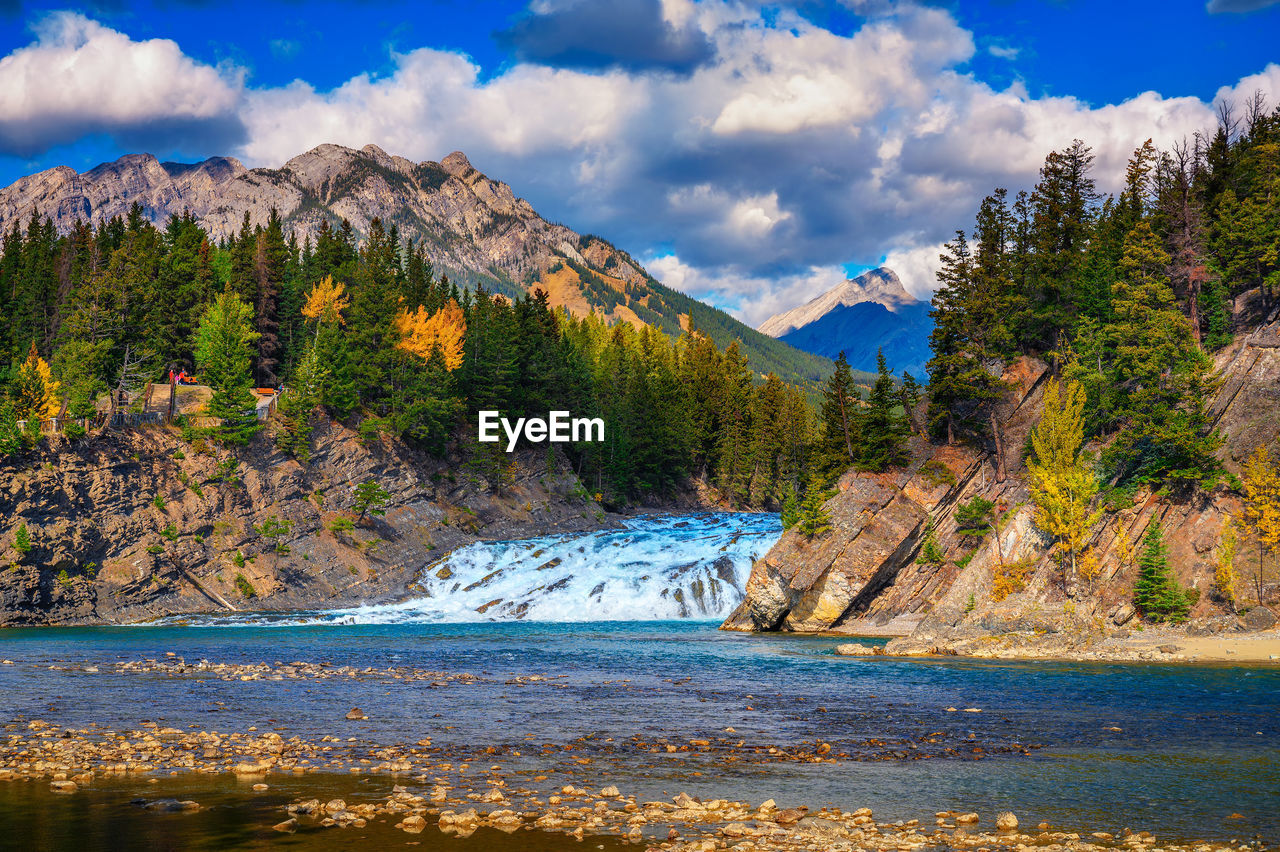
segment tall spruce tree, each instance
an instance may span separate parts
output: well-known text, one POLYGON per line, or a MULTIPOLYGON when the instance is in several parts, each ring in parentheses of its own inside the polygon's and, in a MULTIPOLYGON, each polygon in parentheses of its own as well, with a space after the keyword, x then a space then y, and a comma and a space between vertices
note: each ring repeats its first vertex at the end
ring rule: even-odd
POLYGON ((873 471, 880 471, 905 464, 909 457, 906 442, 908 432, 904 420, 897 412, 899 404, 892 376, 888 369, 883 350, 877 352, 877 378, 867 399, 867 404, 861 418, 861 441, 859 455, 859 464, 862 468, 873 471))
POLYGON ((256 415, 256 399, 251 391, 253 347, 258 335, 253 329, 253 311, 234 291, 224 290, 203 314, 196 336, 195 359, 203 381, 212 391, 212 397, 206 407, 206 414, 222 420, 213 433, 218 442, 231 447, 244 446, 262 427, 256 415))

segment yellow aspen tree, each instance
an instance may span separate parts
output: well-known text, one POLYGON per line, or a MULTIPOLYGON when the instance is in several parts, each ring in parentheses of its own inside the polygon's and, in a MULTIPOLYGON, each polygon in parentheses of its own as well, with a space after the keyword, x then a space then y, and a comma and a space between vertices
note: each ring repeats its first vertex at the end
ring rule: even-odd
POLYGON ((1234 559, 1238 549, 1238 540, 1237 521, 1228 515, 1224 520, 1219 544, 1215 556, 1215 583, 1222 598, 1233 604, 1237 601, 1235 589, 1236 577, 1234 559))
POLYGON ((1264 579, 1264 555, 1269 552, 1276 556, 1280 551, 1280 466, 1266 447, 1258 447, 1245 464, 1243 480, 1245 495, 1244 520, 1251 529, 1259 545, 1259 553, 1256 589, 1258 603, 1262 604, 1264 579))
POLYGON ((301 311, 303 316, 317 322, 317 335, 321 324, 328 323, 345 324, 342 313, 350 305, 350 301, 345 295, 345 285, 341 282, 335 282, 331 276, 326 276, 312 288, 301 311))
POLYGON ((13 385, 14 410, 17 419, 30 419, 43 420, 55 417, 59 414, 61 405, 58 396, 60 383, 52 379, 50 367, 39 355, 34 343, 32 343, 27 358, 18 370, 13 385))
POLYGON ((446 369, 451 372, 462 365, 466 328, 466 322, 461 308, 456 301, 451 300, 435 313, 429 315, 424 306, 419 306, 415 311, 401 311, 395 319, 395 327, 401 338, 396 345, 399 349, 415 355, 425 361, 430 360, 435 349, 439 347, 446 369))
POLYGON ((1073 576, 1076 570, 1077 554, 1102 514, 1100 509, 1091 513, 1088 508, 1099 490, 1098 480, 1079 452, 1083 442, 1083 411, 1086 394, 1079 383, 1068 379, 1065 385, 1056 379, 1050 382, 1045 392, 1043 414, 1030 436, 1035 457, 1028 462, 1031 495, 1036 508, 1035 523, 1057 539, 1057 546, 1069 554, 1073 576))

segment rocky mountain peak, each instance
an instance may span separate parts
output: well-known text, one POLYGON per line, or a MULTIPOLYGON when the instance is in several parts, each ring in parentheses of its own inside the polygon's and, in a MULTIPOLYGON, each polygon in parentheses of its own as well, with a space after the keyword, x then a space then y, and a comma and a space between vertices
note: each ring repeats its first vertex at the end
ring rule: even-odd
POLYGON ((879 267, 842 283, 802 305, 770 317, 759 326, 759 330, 774 337, 779 337, 814 322, 837 308, 869 302, 880 304, 893 313, 903 306, 914 304, 918 301, 906 291, 896 273, 886 267, 879 267))
POLYGON ((466 155, 460 151, 454 151, 444 158, 440 163, 441 167, 450 174, 460 178, 466 177, 474 168, 469 161, 466 155))

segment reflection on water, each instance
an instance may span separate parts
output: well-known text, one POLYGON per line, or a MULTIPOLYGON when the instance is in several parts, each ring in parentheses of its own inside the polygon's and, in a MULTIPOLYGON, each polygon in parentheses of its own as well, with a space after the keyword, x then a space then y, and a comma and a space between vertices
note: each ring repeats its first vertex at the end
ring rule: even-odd
MULTIPOLYGON (((324 828, 311 819, 300 820, 295 834, 278 833, 270 827, 286 818, 283 806, 300 797, 343 797, 353 802, 375 799, 389 784, 383 780, 338 777, 271 778, 268 792, 252 792, 245 783, 222 777, 165 778, 158 786, 141 781, 103 780, 72 795, 51 794, 46 783, 0 783, 0 847, 45 852, 122 852, 126 850, 270 850, 304 848, 310 852, 335 852, 339 850, 409 848, 424 852, 556 852, 584 849, 583 844, 568 836, 528 830, 510 834, 484 827, 465 839, 439 832, 434 826, 414 836, 393 828, 394 819, 381 818, 370 821, 365 828, 324 828), (198 801, 202 809, 189 814, 144 811, 136 800, 175 797, 198 801)), ((593 837, 588 848, 609 850, 634 849, 615 838, 593 837)))

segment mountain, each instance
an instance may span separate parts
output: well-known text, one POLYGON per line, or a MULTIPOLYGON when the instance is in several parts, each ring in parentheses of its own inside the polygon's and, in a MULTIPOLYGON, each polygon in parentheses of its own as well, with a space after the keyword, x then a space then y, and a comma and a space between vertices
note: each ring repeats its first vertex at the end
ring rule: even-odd
POLYGON ((601 237, 581 234, 542 217, 508 185, 478 172, 460 151, 441 160, 416 163, 370 144, 359 150, 326 143, 289 160, 282 167, 249 169, 232 157, 215 157, 193 164, 162 162, 150 154, 130 154, 82 173, 63 165, 18 180, 0 192, 0 231, 27 226, 32 217, 50 218, 59 232, 66 233, 78 220, 95 224, 129 213, 135 204, 157 225, 188 210, 216 240, 237 232, 247 214, 254 223, 263 223, 274 208, 300 241, 317 233, 325 222, 336 227, 347 221, 357 236, 364 235, 375 217, 398 229, 401 238, 424 244, 436 271, 463 285, 516 296, 541 286, 554 304, 579 315, 595 311, 614 321, 648 324, 676 337, 691 326, 725 347, 735 338, 756 371, 811 385, 830 372, 830 361, 756 331, 719 310, 664 287, 633 258, 601 237))
POLYGON ((875 370, 877 349, 882 348, 891 369, 921 376, 929 357, 929 335, 932 329, 928 303, 919 301, 908 293, 893 270, 882 267, 848 280, 803 305, 769 318, 759 326, 759 330, 804 351, 835 358, 843 351, 854 369, 875 370))

